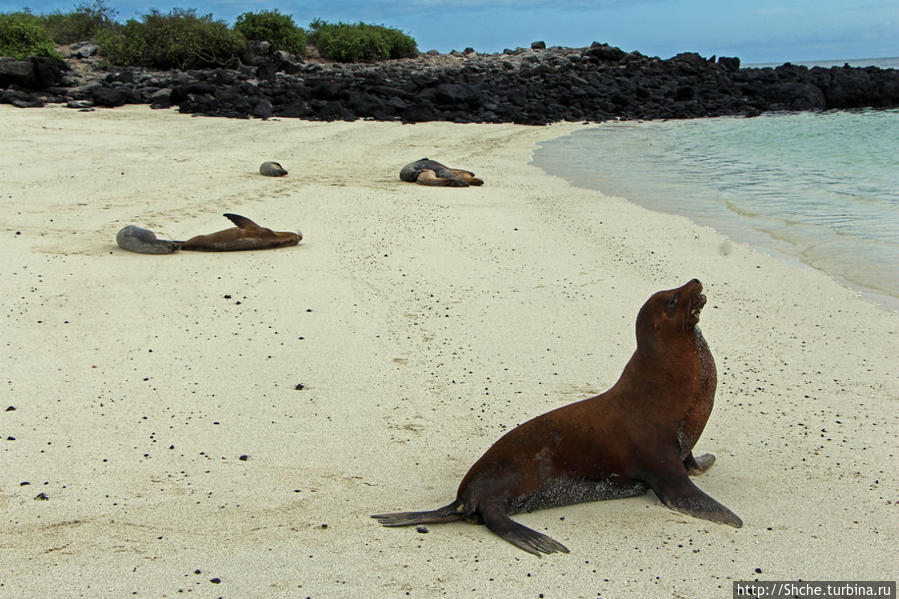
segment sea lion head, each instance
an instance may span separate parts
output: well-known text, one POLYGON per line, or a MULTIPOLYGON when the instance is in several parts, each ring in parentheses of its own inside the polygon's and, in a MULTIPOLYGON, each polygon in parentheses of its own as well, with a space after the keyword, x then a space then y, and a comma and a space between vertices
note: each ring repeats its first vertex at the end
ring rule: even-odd
POLYGON ((706 301, 706 297, 702 293, 703 286, 698 279, 693 279, 681 287, 655 293, 648 299, 639 312, 637 319, 637 330, 638 342, 662 335, 692 334, 699 320, 699 314, 706 301))

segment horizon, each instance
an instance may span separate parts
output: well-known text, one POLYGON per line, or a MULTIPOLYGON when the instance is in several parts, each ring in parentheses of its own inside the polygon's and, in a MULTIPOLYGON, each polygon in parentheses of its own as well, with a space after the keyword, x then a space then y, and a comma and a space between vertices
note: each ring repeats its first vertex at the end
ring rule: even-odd
MULTIPOLYGON (((544 41, 547 46, 586 47, 595 41, 665 59, 682 52, 696 52, 705 57, 722 56, 738 57, 743 64, 779 64, 789 62, 862 60, 899 57, 899 7, 881 0, 802 0, 787 2, 760 0, 752 6, 726 6, 711 0, 563 0, 548 8, 529 0, 498 0, 488 3, 471 0, 408 0, 401 5, 390 0, 338 0, 330 2, 315 0, 296 7, 275 5, 265 0, 198 0, 187 6, 177 0, 160 0, 152 7, 165 14, 174 8, 190 9, 231 25, 240 13, 276 10, 292 17, 297 26, 306 28, 313 19, 348 23, 365 22, 399 29, 414 38, 420 51, 436 50, 442 53, 470 48, 480 53, 499 53, 506 49, 528 48, 533 41, 544 41)), ((66 13, 93 2, 73 0, 42 0, 39 10, 23 1, 0 0, 0 12, 7 13, 29 9, 36 14, 66 13)), ((135 20, 150 12, 145 3, 137 0, 105 1, 117 21, 135 20)))

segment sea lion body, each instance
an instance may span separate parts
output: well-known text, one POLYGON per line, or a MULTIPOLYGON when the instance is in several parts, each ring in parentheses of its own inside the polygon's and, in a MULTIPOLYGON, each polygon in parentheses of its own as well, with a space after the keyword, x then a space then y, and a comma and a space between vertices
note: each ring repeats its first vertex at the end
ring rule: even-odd
POLYGON ((286 176, 289 173, 279 163, 271 161, 266 161, 261 164, 259 170, 262 175, 276 177, 286 176))
POLYGON ((179 250, 220 252, 271 249, 298 245, 302 238, 301 232, 276 232, 258 225, 248 218, 234 214, 227 213, 223 215, 238 226, 209 234, 196 236, 184 241, 175 241, 159 240, 151 231, 130 225, 119 231, 116 238, 119 246, 133 252, 154 254, 171 253, 179 250))
POLYGON ((603 394, 552 410, 507 432, 472 466, 459 485, 455 502, 431 512, 409 512, 375 515, 386 527, 464 519, 485 524, 489 529, 519 547, 535 554, 569 551, 561 543, 509 519, 511 514, 590 501, 639 495, 651 488, 668 507, 701 518, 738 527, 743 523, 734 513, 698 489, 687 476, 705 470, 715 461, 711 454, 693 458, 692 450, 711 412, 716 384, 716 372, 713 357, 696 324, 705 299, 700 282, 696 278, 680 288, 658 292, 645 303, 636 318, 637 348, 616 384, 603 394))
POLYGON ((415 182, 423 185, 436 186, 466 187, 470 185, 479 186, 483 184, 483 180, 475 177, 474 173, 466 170, 450 168, 436 161, 425 158, 403 166, 400 173, 400 179, 407 182, 415 182))

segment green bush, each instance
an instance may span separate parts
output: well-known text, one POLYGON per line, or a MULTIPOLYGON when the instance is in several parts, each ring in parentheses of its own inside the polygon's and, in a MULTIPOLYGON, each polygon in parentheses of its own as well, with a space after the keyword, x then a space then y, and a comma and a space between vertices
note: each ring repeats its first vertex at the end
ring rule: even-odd
POLYGON ((101 55, 111 63, 124 66, 140 66, 162 69, 180 68, 185 69, 221 66, 228 67, 236 64, 238 55, 246 48, 246 41, 240 33, 232 30, 222 21, 214 21, 211 15, 197 17, 195 10, 174 9, 167 14, 163 14, 154 9, 139 20, 130 19, 124 25, 101 30, 97 37, 101 55))
POLYGON ((310 42, 315 45, 323 57, 342 62, 364 61, 368 62, 395 58, 412 57, 417 56, 418 52, 415 40, 398 30, 375 25, 360 23, 354 25, 342 23, 333 24, 317 19, 311 23, 310 42))
POLYGON ((60 58, 55 48, 55 44, 44 26, 40 18, 25 12, 20 13, 0 14, 0 56, 5 56, 23 60, 31 56, 45 56, 60 58))
POLYGON ((250 12, 242 13, 235 21, 234 28, 248 40, 265 41, 270 42, 275 50, 283 50, 294 54, 305 55, 307 39, 305 31, 296 26, 291 16, 281 14, 277 10, 254 13, 250 12))
POLYGON ((115 11, 106 5, 104 0, 96 0, 92 5, 82 4, 76 7, 75 12, 62 14, 58 11, 41 17, 46 24, 46 28, 53 40, 58 44, 70 44, 76 42, 89 40, 95 37, 100 30, 114 25, 114 19, 115 11))
POLYGON ((419 52, 415 40, 398 29, 382 27, 382 34, 387 38, 389 47, 389 58, 393 59, 418 57, 419 52))

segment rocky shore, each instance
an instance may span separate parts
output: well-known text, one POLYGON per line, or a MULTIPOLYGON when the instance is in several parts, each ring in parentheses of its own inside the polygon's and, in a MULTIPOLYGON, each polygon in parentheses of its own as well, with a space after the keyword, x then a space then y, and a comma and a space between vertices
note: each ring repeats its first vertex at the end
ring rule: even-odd
POLYGON ((665 60, 596 43, 586 48, 548 48, 538 41, 531 46, 495 54, 480 54, 470 49, 443 55, 432 51, 415 58, 372 63, 341 64, 274 51, 263 42, 247 52, 237 68, 163 72, 137 68, 106 67, 90 43, 64 48, 65 61, 35 57, 25 61, 0 58, 0 102, 26 108, 60 102, 73 108, 113 107, 128 104, 149 104, 158 108, 178 107, 179 112, 237 118, 291 117, 315 120, 352 120, 356 119, 541 124, 562 121, 603 121, 613 119, 660 119, 734 115, 754 116, 764 112, 899 107, 899 71, 891 69, 838 67, 814 68, 785 64, 776 68, 740 68, 740 59, 684 53, 665 60))

